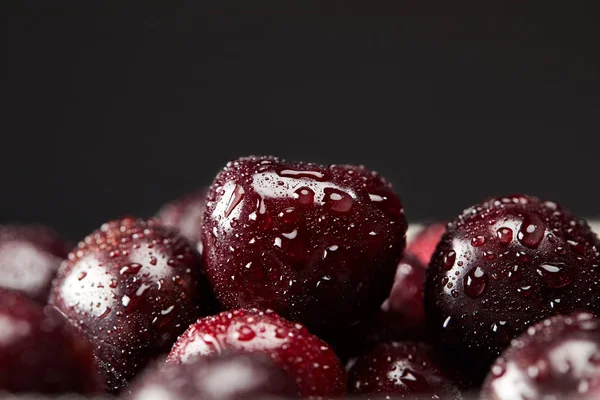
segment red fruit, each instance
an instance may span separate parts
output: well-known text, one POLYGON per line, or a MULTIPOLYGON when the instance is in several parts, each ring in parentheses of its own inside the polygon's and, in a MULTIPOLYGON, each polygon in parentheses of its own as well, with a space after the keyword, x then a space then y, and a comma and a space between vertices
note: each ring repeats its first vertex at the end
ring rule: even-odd
POLYGON ((426 267, 422 265, 418 258, 406 254, 398 265, 393 285, 389 296, 382 306, 383 319, 389 327, 399 335, 406 334, 413 332, 417 334, 425 332, 424 293, 424 286, 426 267))
POLYGON ((435 358, 433 349, 427 345, 421 343, 405 342, 392 342, 382 344, 360 357, 353 363, 348 372, 349 390, 352 394, 361 396, 376 395, 382 399, 391 396, 396 399, 404 399, 427 398, 419 396, 425 395, 433 399, 462 399, 460 392, 444 374, 435 358))
POLYGON ((495 363, 485 382, 482 392, 482 400, 545 399, 566 399, 589 400, 600 399, 600 319, 591 314, 581 312, 566 316, 555 316, 529 327, 526 332, 519 336, 495 363))
POLYGON ((174 228, 182 235, 192 242, 197 243, 201 238, 201 231, 202 217, 205 205, 206 195, 206 190, 202 189, 182 197, 174 201, 163 206, 157 213, 157 217, 165 226, 174 228))
MULTIPOLYGON (((427 275, 425 298, 427 318, 432 335, 439 338, 444 346, 458 351, 461 358, 470 357, 487 367, 513 339, 531 324, 552 314, 567 313, 582 309, 600 312, 600 244, 586 223, 555 203, 520 195, 490 200, 466 210, 450 225, 430 263, 427 275)), ((483 368, 471 368, 482 372, 483 368)))
POLYGON ((63 264, 53 285, 50 302, 63 313, 94 346, 94 352, 106 376, 110 390, 116 391, 125 386, 129 380, 153 358, 169 349, 179 335, 199 316, 206 315, 214 311, 212 295, 204 276, 200 256, 184 238, 153 220, 136 220, 128 218, 107 223, 80 242, 77 249, 70 254, 68 262, 63 264))
POLYGON ((417 257, 422 264, 427 267, 438 243, 446 230, 446 223, 437 222, 428 225, 419 232, 416 235, 413 239, 408 242, 405 254, 406 253, 417 257))
POLYGON ((0 287, 21 291, 39 302, 46 303, 52 281, 61 262, 66 258, 68 251, 65 245, 54 230, 43 226, 0 226, 0 277, 0 287))
POLYGON ((131 395, 130 400, 147 400, 151 399, 170 400, 192 399, 213 400, 243 400, 271 398, 290 398, 296 396, 297 390, 295 383, 267 357, 257 354, 224 354, 220 356, 195 358, 192 362, 184 364, 171 364, 163 367, 153 368, 136 383, 131 395))
POLYGON ((198 356, 214 355, 229 350, 250 353, 261 353, 267 355, 293 379, 297 385, 298 394, 303 396, 334 397, 343 395, 346 391, 346 378, 344 368, 334 353, 327 344, 312 334, 301 324, 290 322, 280 317, 270 310, 264 311, 250 309, 223 312, 215 316, 201 319, 191 326, 177 341, 167 359, 167 363, 186 363, 198 356))
POLYGON ((272 309, 288 319, 301 322, 314 332, 328 338, 334 337, 348 326, 375 313, 389 292, 396 267, 405 245, 406 222, 400 201, 384 178, 362 167, 342 165, 323 166, 306 163, 289 163, 273 157, 247 157, 229 163, 217 177, 209 191, 204 217, 203 245, 207 274, 218 298, 226 309, 256 306, 272 309))
POLYGON ((60 315, 44 312, 43 307, 21 293, 0 288, 0 392, 31 393, 43 393, 52 394, 73 392, 84 394, 96 393, 101 387, 101 382, 93 364, 91 349, 87 343, 75 337, 60 315))

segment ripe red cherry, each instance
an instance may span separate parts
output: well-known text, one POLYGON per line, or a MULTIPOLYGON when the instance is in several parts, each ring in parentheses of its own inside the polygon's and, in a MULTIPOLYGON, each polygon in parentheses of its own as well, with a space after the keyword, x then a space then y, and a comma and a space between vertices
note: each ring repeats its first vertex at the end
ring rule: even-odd
POLYGON ((405 245, 406 222, 400 201, 383 178, 365 168, 345 165, 322 166, 308 163, 289 163, 273 157, 247 157, 231 162, 219 173, 209 191, 204 217, 203 245, 207 274, 218 298, 226 309, 256 306, 273 309, 282 316, 304 324, 313 332, 329 339, 336 336, 332 331, 343 331, 346 327, 375 313, 390 291, 395 270, 405 245))
MULTIPOLYGON (((586 223, 555 203, 521 195, 492 199, 466 210, 451 224, 432 258, 427 275, 425 299, 428 324, 434 337, 439 337, 442 344, 459 352, 461 358, 470 357, 487 367, 513 339, 531 324, 550 315, 584 309, 600 312, 600 249, 597 238, 586 223)), ((478 372, 485 368, 471 368, 478 372)))
POLYGON ((45 393, 49 394, 70 393, 92 394, 101 390, 101 380, 94 367, 91 349, 88 343, 74 336, 66 322, 59 314, 47 312, 39 304, 28 298, 25 294, 0 288, 0 392, 31 393, 45 393))
POLYGON ((259 354, 237 354, 233 353, 210 357, 199 357, 187 364, 172 364, 153 368, 136 382, 130 400, 145 400, 152 399, 171 400, 192 399, 215 400, 243 400, 271 398, 289 398, 296 397, 297 389, 295 383, 267 357, 259 354))
POLYGON ((200 256, 192 247, 189 241, 153 220, 136 220, 128 218, 107 223, 84 239, 69 256, 68 262, 63 264, 53 285, 50 302, 64 314, 69 320, 94 345, 94 352, 106 377, 109 390, 118 391, 141 369, 156 356, 167 351, 188 325, 200 316, 212 313, 215 309, 210 289, 204 275, 200 256))
POLYGON ((406 254, 410 254, 417 257, 422 264, 427 267, 438 243, 446 230, 446 223, 437 222, 428 225, 419 232, 416 235, 413 239, 408 242, 406 250, 406 254))
POLYGON ((381 344, 357 359, 351 366, 348 373, 349 391, 353 394, 359 396, 376 395, 383 399, 387 396, 399 399, 427 398, 420 395, 431 396, 436 399, 462 399, 460 392, 446 376, 442 371, 434 355, 434 350, 426 344, 411 342, 390 342, 381 344))
POLYGON ((0 226, 0 287, 21 291, 41 303, 46 303, 52 281, 61 262, 67 257, 68 251, 64 243, 55 231, 47 227, 41 226, 7 226, 0 226))
POLYGON ((202 217, 205 205, 206 195, 206 189, 202 189, 184 196, 170 203, 164 205, 157 213, 157 217, 165 226, 174 228, 182 235, 192 242, 197 243, 201 238, 201 231, 202 217))
POLYGON ((297 385, 298 394, 302 396, 325 397, 342 396, 346 391, 346 378, 344 368, 334 353, 327 344, 312 334, 301 324, 290 322, 280 317, 270 310, 264 311, 250 309, 223 312, 218 315, 201 319, 191 326, 177 341, 167 359, 167 363, 186 363, 198 356, 214 355, 227 350, 242 352, 264 354, 269 357, 293 379, 297 385))
POLYGON ((600 319, 591 314, 581 312, 566 316, 555 316, 529 327, 526 332, 519 336, 494 364, 485 382, 482 392, 482 400, 544 399, 549 398, 558 399, 591 400, 600 398, 600 319))

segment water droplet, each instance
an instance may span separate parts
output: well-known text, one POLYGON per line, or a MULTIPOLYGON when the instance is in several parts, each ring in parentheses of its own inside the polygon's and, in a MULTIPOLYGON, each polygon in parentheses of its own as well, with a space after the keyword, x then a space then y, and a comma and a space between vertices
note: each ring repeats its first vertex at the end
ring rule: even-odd
POLYGON ((447 270, 451 269, 454 265, 456 257, 456 255, 455 251, 451 250, 445 256, 444 254, 443 264, 445 269, 447 270))
POLYGON ((449 325, 451 321, 451 316, 448 316, 444 321, 442 325, 443 328, 448 328, 449 325))
POLYGON ((581 255, 584 255, 585 253, 585 245, 583 242, 579 242, 572 240, 567 240, 568 244, 569 244, 572 251, 581 255))
POLYGON ((116 279, 111 279, 109 286, 109 287, 114 289, 115 288, 118 286, 118 283, 116 279))
POLYGON ((464 291, 468 296, 472 298, 476 298, 482 295, 485 290, 487 283, 487 276, 484 271, 480 267, 476 267, 467 274, 464 279, 464 291))
POLYGON ((303 205, 309 205, 313 204, 315 194, 313 190, 307 187, 302 187, 297 189, 294 193, 295 197, 297 198, 299 203, 303 205))
POLYGON ((141 264, 137 263, 132 263, 130 264, 125 265, 120 269, 119 273, 122 275, 133 275, 137 274, 140 270, 142 266, 141 264))
POLYGON ((122 298, 122 305, 125 307, 127 307, 129 304, 131 300, 131 298, 129 296, 125 295, 122 298))
POLYGON ((237 339, 241 341, 249 341, 255 338, 256 334, 254 330, 250 327, 246 325, 243 325, 237 329, 237 339))
POLYGON ((149 260, 149 263, 154 266, 157 265, 157 261, 156 257, 151 256, 149 260))
POLYGON ((497 364, 492 367, 491 371, 494 376, 495 377, 497 378, 502 376, 505 372, 505 368, 504 366, 500 364, 497 364))
POLYGON ((287 336, 286 330, 283 328, 277 328, 275 332, 275 334, 276 338, 281 339, 285 339, 287 336))
POLYGON ((475 247, 479 247, 483 246, 486 242, 486 238, 484 236, 480 235, 477 236, 472 238, 471 241, 471 245, 475 247))
POLYGON ((573 282, 573 278, 571 270, 564 264, 560 264, 556 263, 553 264, 547 263, 541 265, 537 270, 538 274, 542 277, 547 285, 552 288, 559 288, 567 286, 573 282))
POLYGON ((352 208, 353 204, 353 200, 351 196, 347 193, 341 190, 333 188, 325 188, 324 191, 325 196, 324 199, 325 205, 330 209, 336 212, 348 212, 352 208))
POLYGON ((87 273, 83 271, 81 271, 78 276, 78 280, 80 281, 84 279, 87 275, 87 273))
POLYGON ((528 286, 523 286, 517 289, 517 292, 521 294, 521 296, 526 298, 530 296, 531 295, 533 291, 532 290, 533 287, 530 285, 528 286))
POLYGON ((454 288, 452 291, 451 289, 451 295, 453 298, 457 298, 459 294, 454 288))
POLYGON ((324 181, 326 178, 324 174, 318 171, 302 170, 298 170, 284 169, 277 171, 277 174, 282 177, 295 178, 305 178, 314 179, 320 181, 324 181))
POLYGON ((525 246, 531 248, 537 248, 543 239, 545 231, 545 226, 541 219, 535 214, 529 213, 525 215, 517 236, 519 241, 525 246))
POLYGON ((500 242, 501 243, 505 245, 509 244, 512 241, 513 237, 513 232, 510 228, 504 227, 497 229, 497 236, 500 242))

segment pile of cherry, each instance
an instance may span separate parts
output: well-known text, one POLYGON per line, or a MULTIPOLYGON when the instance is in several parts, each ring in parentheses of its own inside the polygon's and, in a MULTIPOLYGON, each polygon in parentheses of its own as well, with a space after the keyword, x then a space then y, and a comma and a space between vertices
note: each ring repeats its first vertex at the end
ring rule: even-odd
POLYGON ((163 207, 154 219, 126 218, 106 223, 69 250, 51 229, 39 227, 0 226, 0 391, 11 393, 56 393, 108 394, 135 399, 252 399, 271 397, 343 398, 348 397, 461 399, 464 393, 480 393, 481 399, 600 399, 600 318, 600 272, 600 242, 586 222, 555 203, 524 195, 490 198, 463 211, 452 223, 429 225, 406 245, 407 221, 399 198, 385 179, 361 166, 291 163, 272 157, 245 157, 229 163, 216 177, 211 187, 163 207))

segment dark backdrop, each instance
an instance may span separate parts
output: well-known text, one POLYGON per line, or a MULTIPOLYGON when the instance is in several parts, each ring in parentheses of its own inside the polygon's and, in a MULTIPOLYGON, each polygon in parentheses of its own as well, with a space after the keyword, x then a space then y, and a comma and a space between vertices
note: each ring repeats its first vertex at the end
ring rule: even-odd
POLYGON ((140 9, 87 3, 38 2, 7 2, 7 71, 2 91, 8 101, 2 117, 0 222, 39 221, 50 224, 75 240, 106 220, 126 214, 150 215, 166 201, 209 182, 226 160, 255 152, 326 163, 362 163, 388 176, 402 196, 410 221, 450 217, 486 196, 522 191, 558 201, 584 216, 600 215, 598 144, 600 93, 598 47, 600 32, 591 12, 545 14, 533 9, 522 13, 495 10, 466 15, 399 10, 348 12, 342 17, 313 13, 276 15, 250 10, 230 16, 214 10, 207 16, 201 2, 140 9))

